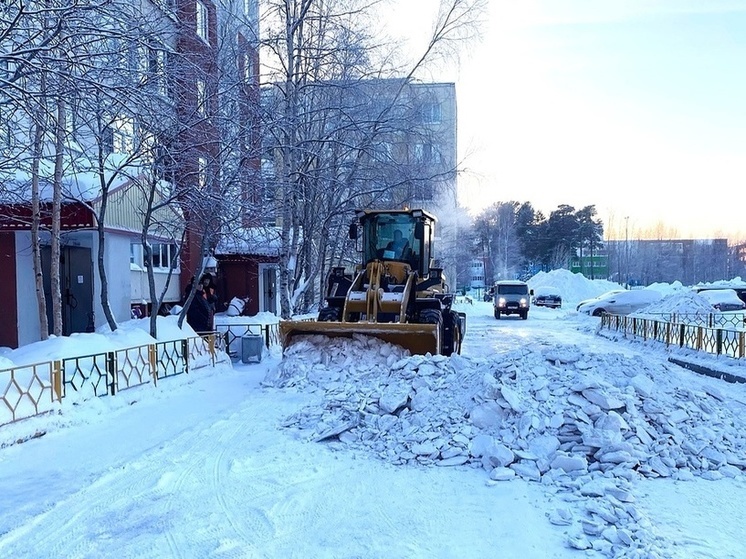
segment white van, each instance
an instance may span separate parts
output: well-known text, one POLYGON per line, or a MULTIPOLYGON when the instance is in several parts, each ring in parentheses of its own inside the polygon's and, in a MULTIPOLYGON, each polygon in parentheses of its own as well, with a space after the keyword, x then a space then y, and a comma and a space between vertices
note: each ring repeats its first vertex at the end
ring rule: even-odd
POLYGON ((530 294, 528 285, 526 282, 515 280, 505 280, 496 282, 493 289, 494 293, 493 303, 494 307, 494 315, 496 319, 500 319, 501 315, 506 315, 515 314, 520 315, 521 319, 527 319, 530 303, 530 294))

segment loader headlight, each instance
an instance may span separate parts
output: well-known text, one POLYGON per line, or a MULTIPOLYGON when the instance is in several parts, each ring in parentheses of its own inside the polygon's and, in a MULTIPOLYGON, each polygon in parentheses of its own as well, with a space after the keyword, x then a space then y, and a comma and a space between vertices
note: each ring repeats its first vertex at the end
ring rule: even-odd
POLYGON ((498 300, 498 305, 501 306, 505 306, 506 302, 506 299, 503 297, 499 297, 498 300))
POLYGON ((522 306, 526 306, 527 304, 527 299, 525 298, 521 298, 520 301, 520 305, 522 306))

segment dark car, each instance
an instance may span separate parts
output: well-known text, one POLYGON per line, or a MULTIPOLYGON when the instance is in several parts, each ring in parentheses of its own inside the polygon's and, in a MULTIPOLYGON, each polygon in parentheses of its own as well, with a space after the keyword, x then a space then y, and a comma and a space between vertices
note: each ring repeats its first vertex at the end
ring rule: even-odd
POLYGON ((547 290, 542 290, 541 288, 537 288, 534 293, 533 304, 537 306, 542 306, 552 308, 561 308, 562 302, 561 296, 558 292, 547 290))

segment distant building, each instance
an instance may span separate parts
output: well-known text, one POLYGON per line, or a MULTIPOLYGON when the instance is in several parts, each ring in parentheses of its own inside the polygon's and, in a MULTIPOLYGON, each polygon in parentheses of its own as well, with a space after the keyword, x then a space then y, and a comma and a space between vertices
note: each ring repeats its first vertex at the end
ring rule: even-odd
MULTIPOLYGON (((343 139, 349 150, 330 159, 339 169, 337 179, 348 180, 351 191, 358 190, 357 207, 397 208, 406 205, 436 212, 439 207, 455 208, 457 204, 457 111, 455 83, 407 83, 401 79, 376 79, 345 82, 319 82, 315 84, 317 112, 342 123, 336 126, 345 131, 343 139)), ((262 165, 263 182, 262 195, 267 211, 264 220, 267 225, 279 225, 278 201, 281 195, 276 185, 283 183, 274 174, 283 165, 284 147, 265 134, 262 165)), ((262 89, 262 103, 268 113, 279 113, 283 105, 282 93, 278 87, 269 86, 262 89)))
POLYGON ((609 262, 608 255, 605 251, 601 250, 591 256, 590 254, 577 254, 571 258, 569 268, 572 273, 580 273, 587 278, 592 279, 606 279, 609 274, 609 262))
POLYGON ((728 279, 733 273, 727 239, 693 239, 605 241, 609 267, 608 279, 622 283, 647 285, 659 282, 669 283, 679 281, 685 285, 728 279))
POLYGON ((730 247, 729 258, 729 279, 740 277, 746 280, 746 243, 741 243, 730 247))
POLYGON ((483 260, 472 260, 470 267, 470 287, 474 289, 480 289, 486 287, 485 266, 483 260))

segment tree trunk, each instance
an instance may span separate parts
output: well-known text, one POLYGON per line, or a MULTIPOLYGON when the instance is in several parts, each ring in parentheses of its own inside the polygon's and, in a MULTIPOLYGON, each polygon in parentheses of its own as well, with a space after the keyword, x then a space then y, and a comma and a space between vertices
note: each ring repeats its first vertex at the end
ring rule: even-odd
POLYGON ((44 127, 41 121, 44 117, 41 110, 39 111, 34 129, 32 169, 31 171, 32 185, 31 201, 32 207, 31 237, 37 306, 40 328, 40 340, 46 340, 49 336, 49 327, 47 315, 47 310, 43 279, 41 256, 40 235, 39 167, 41 155, 41 150, 44 127))
POLYGON ((117 324, 110 307, 108 299, 108 283, 105 262, 105 223, 108 200, 109 186, 104 175, 105 163, 105 156, 103 152, 103 146, 99 144, 98 149, 98 168, 101 191, 101 204, 97 221, 97 236, 98 240, 97 255, 97 268, 101 286, 100 301, 108 325, 113 333, 117 328, 117 324))
POLYGON ((60 267, 61 245, 60 231, 61 227, 61 209, 64 141, 65 127, 65 101, 60 95, 57 99, 57 114, 55 132, 55 156, 53 190, 52 222, 51 235, 51 267, 50 271, 52 307, 53 313, 53 333, 57 336, 63 335, 61 281, 60 267))

